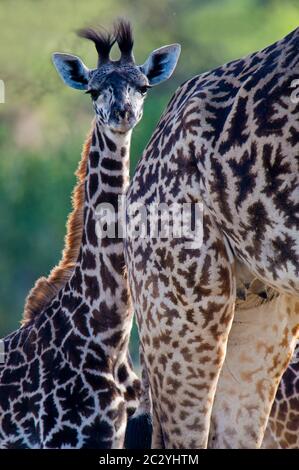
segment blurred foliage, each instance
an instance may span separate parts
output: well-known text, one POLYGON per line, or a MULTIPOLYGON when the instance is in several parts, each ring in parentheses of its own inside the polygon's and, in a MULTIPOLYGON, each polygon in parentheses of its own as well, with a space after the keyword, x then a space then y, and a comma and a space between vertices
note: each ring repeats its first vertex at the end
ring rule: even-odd
MULTIPOLYGON (((75 182, 74 173, 80 157, 80 151, 92 117, 90 101, 84 94, 63 86, 52 65, 50 58, 53 51, 71 52, 82 57, 88 66, 93 67, 97 61, 95 51, 90 43, 77 37, 73 31, 85 25, 110 25, 117 16, 125 16, 133 22, 135 33, 135 56, 138 63, 143 63, 151 50, 172 42, 181 42, 182 55, 177 69, 172 79, 151 92, 146 103, 143 120, 134 132, 132 151, 132 171, 164 107, 178 85, 193 75, 264 47, 287 34, 299 24, 299 0, 153 0, 149 1, 129 0, 0 0, 0 79, 4 80, 6 89, 6 104, 0 104, 0 336, 16 328, 21 317, 25 296, 37 278, 47 273, 58 260, 62 249, 66 218, 70 210, 70 193, 75 182)), ((135 328, 132 342, 133 356, 137 356, 137 336, 135 328)))

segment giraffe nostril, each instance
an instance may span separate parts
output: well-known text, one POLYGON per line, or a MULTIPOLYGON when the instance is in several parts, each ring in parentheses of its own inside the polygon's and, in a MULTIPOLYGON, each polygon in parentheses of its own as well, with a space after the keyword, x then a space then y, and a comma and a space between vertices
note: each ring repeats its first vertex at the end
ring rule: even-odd
POLYGON ((119 117, 123 119, 128 119, 129 115, 129 111, 127 109, 123 109, 119 111, 119 117))
POLYGON ((114 110, 114 116, 116 119, 120 119, 125 120, 123 119, 129 120, 132 114, 132 111, 130 105, 126 104, 126 105, 119 107, 114 110))
POLYGON ((114 108, 111 114, 112 121, 116 124, 120 126, 124 126, 131 125, 132 121, 134 117, 134 114, 131 107, 127 106, 124 106, 120 107, 114 108))

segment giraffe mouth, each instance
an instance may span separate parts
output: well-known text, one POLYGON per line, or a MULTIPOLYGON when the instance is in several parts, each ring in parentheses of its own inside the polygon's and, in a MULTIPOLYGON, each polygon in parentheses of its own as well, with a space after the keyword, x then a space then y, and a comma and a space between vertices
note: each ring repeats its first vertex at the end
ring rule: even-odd
POLYGON ((110 128, 110 131, 114 134, 119 134, 123 135, 121 134, 125 134, 129 131, 117 130, 114 128, 110 128))
POLYGON ((121 121, 123 122, 117 122, 113 121, 110 123, 109 124, 110 131, 115 134, 125 134, 134 128, 137 123, 136 119, 134 118, 130 118, 132 119, 121 121))

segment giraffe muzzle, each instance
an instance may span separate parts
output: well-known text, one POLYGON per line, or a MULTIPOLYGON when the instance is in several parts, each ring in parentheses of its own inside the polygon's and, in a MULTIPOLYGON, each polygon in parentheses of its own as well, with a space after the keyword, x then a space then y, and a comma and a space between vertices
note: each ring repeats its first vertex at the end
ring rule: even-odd
POLYGON ((115 130, 119 132, 125 132, 133 128, 135 125, 137 121, 135 116, 130 106, 126 106, 122 108, 117 108, 111 113, 110 120, 110 127, 114 130, 115 130))

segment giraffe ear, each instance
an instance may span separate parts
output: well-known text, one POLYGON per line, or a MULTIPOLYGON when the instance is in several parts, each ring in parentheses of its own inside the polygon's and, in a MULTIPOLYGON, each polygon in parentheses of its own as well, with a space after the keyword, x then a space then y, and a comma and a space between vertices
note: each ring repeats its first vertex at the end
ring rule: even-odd
POLYGON ((150 85, 156 85, 168 79, 172 74, 177 64, 181 50, 181 46, 178 44, 173 44, 165 46, 153 51, 150 55, 147 60, 140 68, 140 69, 147 77, 150 85))
POLYGON ((60 77, 61 77, 65 84, 73 88, 81 90, 86 90, 88 86, 88 82, 90 74, 89 70, 84 64, 79 57, 73 55, 62 53, 54 53, 52 56, 53 63, 60 77))

